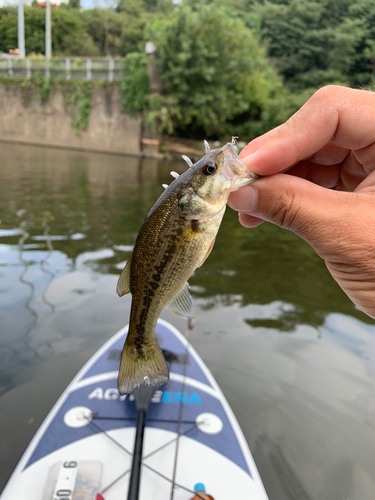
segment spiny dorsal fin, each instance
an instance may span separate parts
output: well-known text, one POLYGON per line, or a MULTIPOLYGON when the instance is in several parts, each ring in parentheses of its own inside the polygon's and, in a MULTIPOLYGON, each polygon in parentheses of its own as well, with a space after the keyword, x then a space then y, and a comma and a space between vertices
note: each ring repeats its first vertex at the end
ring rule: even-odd
POLYGON ((170 302, 167 306, 167 308, 186 319, 190 318, 192 314, 192 302, 189 290, 189 285, 187 282, 180 291, 170 302))
POLYGON ((176 179, 180 176, 179 175, 177 172, 173 171, 171 171, 170 174, 172 176, 176 179))
POLYGON ((238 137, 237 136, 233 136, 232 139, 231 143, 234 150, 235 150, 236 154, 238 154, 238 148, 237 141, 238 137))
POLYGON ((189 167, 189 168, 193 167, 193 163, 191 159, 185 155, 182 155, 182 159, 186 162, 189 167))
POLYGON ((120 276, 118 281, 116 290, 118 295, 121 297, 126 294, 130 293, 130 275, 131 257, 130 257, 125 266, 120 276))
POLYGON ((210 152, 210 147, 207 141, 205 139, 204 142, 205 150, 206 154, 210 152))

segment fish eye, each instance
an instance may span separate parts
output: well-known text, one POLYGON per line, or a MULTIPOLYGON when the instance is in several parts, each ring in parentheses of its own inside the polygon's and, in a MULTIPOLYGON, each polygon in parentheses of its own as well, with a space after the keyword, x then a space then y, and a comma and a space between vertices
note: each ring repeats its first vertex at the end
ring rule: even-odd
POLYGON ((216 171, 217 169, 217 165, 212 163, 209 163, 205 165, 202 170, 203 174, 207 176, 213 175, 216 171))

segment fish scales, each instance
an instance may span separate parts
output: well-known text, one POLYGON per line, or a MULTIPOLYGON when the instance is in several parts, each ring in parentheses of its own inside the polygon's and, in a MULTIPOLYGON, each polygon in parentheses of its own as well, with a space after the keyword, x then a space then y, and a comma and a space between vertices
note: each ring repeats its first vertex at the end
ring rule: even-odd
POLYGON ((207 233, 195 223, 180 217, 176 195, 173 193, 166 205, 159 205, 146 221, 137 239, 132 260, 131 271, 130 292, 132 293, 134 306, 131 313, 131 323, 137 333, 134 341, 138 347, 145 340, 144 332, 148 331, 152 338, 156 323, 161 311, 173 298, 177 290, 181 289, 200 262, 202 253, 206 253, 211 243, 207 237, 207 233), (147 257, 151 248, 155 249, 152 256, 147 257))
POLYGON ((196 268, 202 265, 211 250, 224 213, 229 193, 256 179, 255 175, 248 171, 236 153, 235 145, 232 141, 222 148, 210 151, 196 164, 174 181, 160 197, 144 221, 137 237, 133 252, 119 280, 117 290, 120 296, 130 292, 132 296, 129 330, 122 354, 118 383, 120 394, 129 392, 142 383, 156 386, 169 383, 169 370, 154 335, 157 320, 163 308, 167 307, 187 318, 191 312, 191 300, 188 290, 187 281, 196 268))

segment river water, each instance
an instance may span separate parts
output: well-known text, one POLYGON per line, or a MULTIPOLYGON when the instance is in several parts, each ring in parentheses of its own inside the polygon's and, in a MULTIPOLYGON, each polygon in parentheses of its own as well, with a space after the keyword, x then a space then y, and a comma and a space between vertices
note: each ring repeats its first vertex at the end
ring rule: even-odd
MULTIPOLYGON (((248 231, 240 226, 235 213, 228 209, 211 256, 190 280, 197 323, 192 335, 192 343, 212 372, 232 407, 247 439, 271 500, 373 500, 375 493, 375 325, 349 301, 309 246, 293 234, 267 224, 248 231)), ((1 144, 0 149, 0 456, 0 489, 4 484, 28 443, 50 409, 75 374, 96 350, 128 321, 130 297, 118 298, 115 292, 117 278, 128 258, 143 219, 162 191, 161 183, 170 183, 169 170, 185 171, 185 163, 152 160, 1 144)), ((162 316, 184 332, 185 321, 165 309, 162 316)))

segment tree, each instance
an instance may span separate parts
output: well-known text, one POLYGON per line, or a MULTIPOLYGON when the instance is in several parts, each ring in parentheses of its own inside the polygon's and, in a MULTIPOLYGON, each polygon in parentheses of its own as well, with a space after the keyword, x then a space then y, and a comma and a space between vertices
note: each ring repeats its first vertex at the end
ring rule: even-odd
POLYGON ((99 54, 103 56, 117 56, 122 55, 121 46, 122 25, 120 17, 117 13, 108 9, 103 9, 95 8, 81 12, 81 18, 85 26, 87 32, 93 41, 98 50, 99 54))
POLYGON ((86 27, 88 33, 98 48, 101 55, 121 56, 123 57, 130 53, 144 49, 145 40, 144 35, 146 23, 150 21, 152 16, 143 10, 141 5, 129 3, 126 9, 116 12, 109 9, 99 9, 97 8, 83 11, 80 15, 86 27))
POLYGON ((263 38, 268 48, 268 53, 282 76, 287 87, 294 92, 317 88, 323 85, 334 83, 356 86, 368 84, 375 69, 375 52, 372 48, 375 41, 375 0, 369 0, 299 0, 285 0, 280 2, 273 0, 254 5, 253 11, 257 15, 249 18, 258 22, 263 38))
MULTIPOLYGON (((52 9, 51 16, 53 25, 52 34, 52 50, 55 55, 78 56, 91 56, 98 55, 99 52, 86 30, 82 21, 72 10, 60 9, 52 9)), ((27 53, 44 54, 45 46, 45 10, 38 7, 25 7, 24 11, 25 19, 25 42, 27 53)), ((6 52, 13 48, 17 47, 18 42, 17 29, 17 13, 15 9, 9 9, 4 15, 0 15, 0 49, 6 52)))
POLYGON ((81 5, 80 4, 80 0, 69 0, 68 5, 68 7, 73 9, 77 9, 79 10, 81 5))
POLYGON ((166 17, 160 18, 151 24, 148 31, 149 38, 157 46, 160 58, 160 72, 164 88, 162 96, 154 96, 150 115, 159 121, 162 130, 169 133, 177 133, 192 137, 201 138, 203 134, 211 137, 228 133, 254 135, 277 123, 285 111, 277 103, 283 94, 282 84, 255 35, 241 20, 231 15, 225 6, 197 0, 193 2, 186 1, 166 17))
POLYGON ((307 88, 316 88, 327 83, 348 83, 348 75, 350 68, 350 60, 353 53, 353 33, 337 27, 344 18, 340 18, 335 10, 327 11, 327 6, 324 2, 313 0, 294 0, 281 4, 269 2, 254 7, 261 19, 261 33, 268 46, 268 53, 283 77, 286 84, 292 91, 300 91, 307 88))
POLYGON ((14 49, 18 46, 17 17, 17 12, 15 8, 6 7, 0 10, 0 50, 4 52, 9 52, 10 49, 14 49))
POLYGON ((352 4, 349 10, 349 17, 346 21, 347 27, 353 31, 353 24, 355 24, 355 30, 357 34, 356 41, 354 44, 355 52, 351 60, 350 83, 354 86, 363 86, 372 84, 373 86, 375 75, 375 0, 358 0, 352 4))

